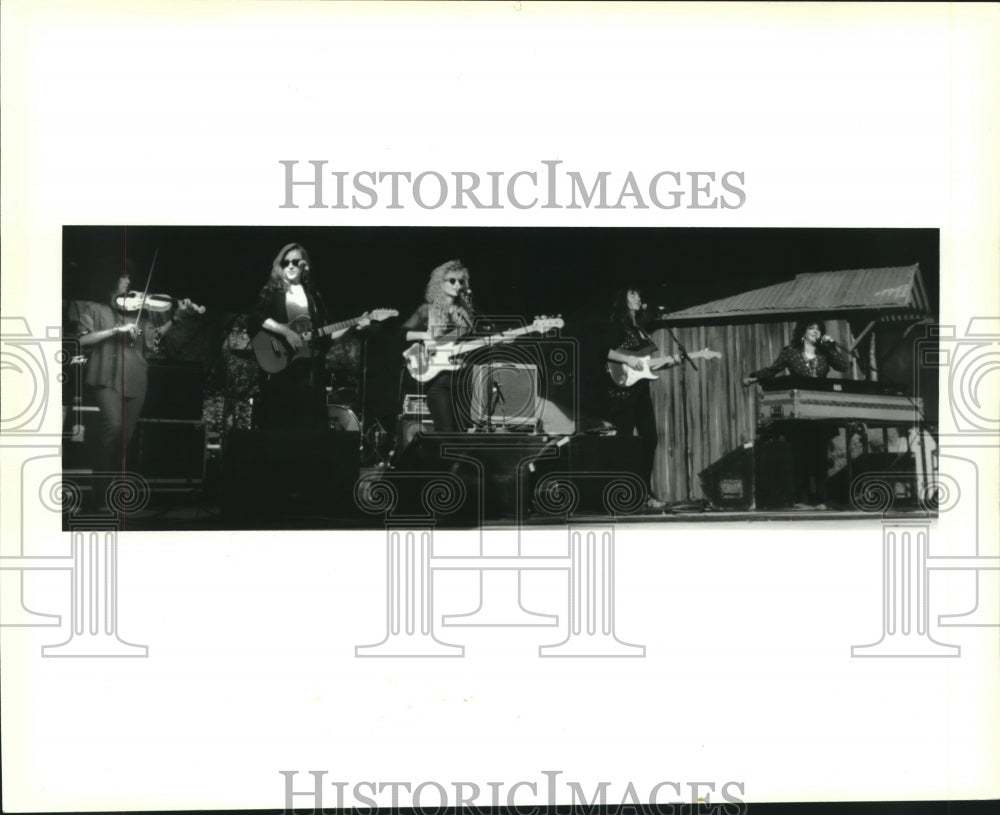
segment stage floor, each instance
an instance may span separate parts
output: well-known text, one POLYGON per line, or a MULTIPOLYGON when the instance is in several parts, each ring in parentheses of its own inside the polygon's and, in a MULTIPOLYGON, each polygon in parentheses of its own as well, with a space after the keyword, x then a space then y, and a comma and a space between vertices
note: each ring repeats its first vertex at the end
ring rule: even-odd
MULTIPOLYGON (((560 527, 569 524, 585 524, 608 523, 649 526, 692 524, 800 522, 834 524, 850 521, 879 520, 879 514, 854 510, 803 508, 776 510, 718 510, 710 508, 698 511, 687 508, 668 508, 664 510, 644 510, 617 516, 583 512, 557 517, 530 513, 518 524, 515 517, 488 519, 480 523, 462 523, 460 519, 442 519, 435 524, 442 529, 533 527, 560 527)), ((218 504, 200 501, 170 502, 164 503, 153 502, 140 512, 125 513, 122 517, 122 531, 214 531, 262 529, 305 530, 377 530, 386 526, 385 519, 377 517, 316 512, 290 512, 244 522, 234 520, 224 514, 218 504)), ((927 512, 915 508, 894 510, 893 517, 928 517, 927 512)))

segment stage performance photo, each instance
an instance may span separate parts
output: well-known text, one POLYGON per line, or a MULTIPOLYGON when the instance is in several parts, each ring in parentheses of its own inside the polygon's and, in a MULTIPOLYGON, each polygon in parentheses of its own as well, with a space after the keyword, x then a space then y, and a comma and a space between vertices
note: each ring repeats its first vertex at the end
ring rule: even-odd
POLYGON ((110 512, 104 493, 110 478, 142 480, 150 499, 126 521, 134 529, 367 529, 386 523, 385 512, 428 514, 435 524, 462 528, 584 522, 588 519, 659 523, 776 518, 838 521, 860 516, 856 487, 865 473, 886 473, 899 512, 917 511, 922 487, 936 468, 937 378, 919 370, 939 309, 938 231, 931 229, 763 229, 147 226, 107 226, 63 228, 64 473, 79 486, 88 513, 110 512), (389 510, 378 504, 380 484, 395 496, 389 510), (432 481, 454 499, 441 504, 432 481))

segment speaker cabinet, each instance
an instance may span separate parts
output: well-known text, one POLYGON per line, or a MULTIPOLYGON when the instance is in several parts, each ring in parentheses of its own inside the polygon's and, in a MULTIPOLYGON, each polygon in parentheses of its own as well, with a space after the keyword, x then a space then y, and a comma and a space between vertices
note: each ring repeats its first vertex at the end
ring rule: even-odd
POLYGON ((527 426, 533 429, 538 426, 541 416, 541 403, 538 397, 538 368, 536 364, 503 361, 491 364, 480 364, 473 367, 471 389, 471 419, 476 424, 491 423, 496 426, 527 426))
POLYGON ((426 515, 425 490, 436 481, 462 481, 461 500, 446 513, 440 513, 439 522, 470 526, 486 521, 516 522, 524 517, 528 506, 528 488, 532 475, 529 466, 551 442, 540 436, 516 433, 418 434, 395 461, 395 469, 412 475, 399 481, 400 504, 396 511, 402 514, 426 515))
POLYGON ((494 425, 506 424, 550 434, 573 435, 578 429, 579 389, 579 348, 576 339, 559 337, 532 338, 491 347, 469 354, 467 372, 461 375, 461 398, 467 399, 472 419, 476 424, 485 424, 489 407, 493 403, 492 420, 494 425), (501 403, 490 399, 495 393, 491 383, 499 383, 504 399, 501 403))
POLYGON ((699 478, 703 492, 713 506, 720 509, 741 510, 790 508, 794 502, 794 467, 792 446, 786 442, 777 440, 757 440, 734 449, 700 472, 699 478))
POLYGON ((156 419, 201 420, 203 416, 203 395, 204 371, 201 362, 150 360, 148 368, 148 387, 142 415, 145 418, 156 419))
POLYGON ((418 416, 404 415, 397 421, 396 438, 393 458, 398 459, 419 434, 433 433, 433 423, 429 416, 418 416))
MULTIPOLYGON (((164 486, 172 482, 180 485, 201 483, 205 476, 207 424, 200 421, 145 419, 140 418, 127 452, 128 467, 136 471, 149 481, 164 486)), ((101 431, 101 413, 95 405, 77 405, 67 409, 62 459, 64 470, 95 470, 102 468, 101 431)))
POLYGON ((536 466, 536 476, 531 485, 532 510, 539 515, 564 515, 563 500, 559 495, 559 484, 567 481, 573 496, 570 514, 605 516, 612 514, 627 514, 643 504, 646 496, 645 475, 642 471, 644 456, 643 440, 638 437, 581 435, 574 437, 559 449, 558 459, 541 459, 536 466))
POLYGON ((132 444, 137 452, 136 467, 138 472, 151 482, 185 484, 201 483, 205 476, 206 450, 206 424, 199 421, 140 419, 132 444))
POLYGON ((279 524, 303 516, 333 519, 352 517, 355 513, 353 492, 360 470, 360 434, 354 432, 269 430, 235 430, 229 433, 222 450, 221 479, 222 512, 228 524, 238 527, 279 524))
POLYGON ((95 469, 101 453, 100 446, 100 411, 96 406, 76 404, 66 409, 62 454, 63 470, 95 469))

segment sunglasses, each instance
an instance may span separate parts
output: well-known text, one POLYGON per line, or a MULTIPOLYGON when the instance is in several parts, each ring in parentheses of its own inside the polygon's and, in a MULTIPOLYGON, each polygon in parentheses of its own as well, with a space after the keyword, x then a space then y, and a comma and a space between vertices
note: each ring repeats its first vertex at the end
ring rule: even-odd
POLYGON ((467 282, 466 278, 449 277, 445 279, 447 283, 454 284, 463 284, 467 282))
POLYGON ((299 267, 303 267, 306 263, 305 259, 300 258, 298 259, 288 259, 282 260, 280 265, 283 268, 294 265, 299 267))

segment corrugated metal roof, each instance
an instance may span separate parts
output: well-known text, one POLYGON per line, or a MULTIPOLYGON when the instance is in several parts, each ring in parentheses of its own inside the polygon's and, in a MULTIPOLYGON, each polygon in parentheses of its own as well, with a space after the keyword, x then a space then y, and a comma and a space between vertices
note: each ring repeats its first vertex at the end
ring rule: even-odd
POLYGON ((858 311, 877 311, 899 315, 903 313, 919 318, 931 314, 918 263, 910 266, 799 274, 792 280, 663 315, 665 321, 681 323, 744 317, 774 317, 806 313, 828 313, 858 311))

